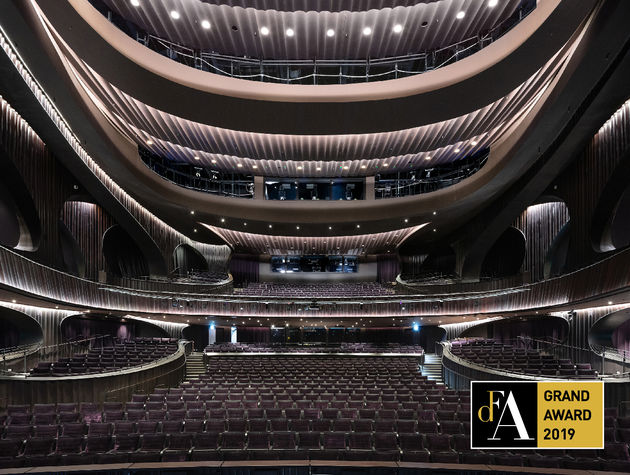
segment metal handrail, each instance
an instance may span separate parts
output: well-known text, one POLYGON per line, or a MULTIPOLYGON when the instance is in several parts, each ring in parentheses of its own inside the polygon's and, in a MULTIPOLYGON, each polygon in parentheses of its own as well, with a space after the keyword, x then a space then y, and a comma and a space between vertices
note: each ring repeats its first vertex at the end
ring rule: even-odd
POLYGON ((420 74, 446 66, 479 51, 503 36, 537 7, 537 1, 524 0, 512 14, 488 31, 436 50, 392 57, 351 60, 328 60, 324 59, 306 60, 275 60, 256 58, 239 57, 191 48, 148 33, 125 19, 115 12, 108 10, 105 14, 108 20, 129 36, 156 52, 182 64, 201 70, 238 79, 294 84, 340 84, 386 80, 420 74), (323 68, 338 68, 338 72, 330 73, 319 72, 323 68), (241 69, 255 69, 259 72, 241 73, 241 69), (380 72, 371 72, 370 68, 379 67, 380 72), (382 68, 390 66, 390 70, 382 71, 382 68), (303 73, 304 68, 310 69, 303 73))

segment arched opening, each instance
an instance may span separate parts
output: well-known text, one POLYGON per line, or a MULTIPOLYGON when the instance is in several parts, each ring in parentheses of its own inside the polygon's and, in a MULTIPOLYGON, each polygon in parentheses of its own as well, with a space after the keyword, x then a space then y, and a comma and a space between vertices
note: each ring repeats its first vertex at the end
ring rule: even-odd
MULTIPOLYGON (((417 344, 421 345, 427 353, 435 353, 435 348, 439 342, 444 341, 446 337, 446 331, 444 328, 437 326, 420 326, 419 330, 419 334, 417 344)), ((416 343, 415 338, 413 343, 416 343)))
POLYGON ((507 342, 522 337, 526 337, 537 339, 551 340, 556 342, 563 341, 567 338, 569 330, 569 323, 564 318, 551 316, 524 316, 491 321, 472 326, 463 331, 459 336, 463 338, 468 338, 475 337, 493 339, 507 342))
POLYGON ((86 275, 86 265, 85 258, 78 243, 70 231, 66 226, 63 221, 59 220, 58 225, 60 247, 64 268, 67 272, 76 276, 84 278, 86 275))
POLYGON ((503 233, 495 242, 486 255, 482 264, 481 273, 481 278, 502 278, 512 276, 519 272, 524 260, 526 252, 526 240, 524 234, 518 229, 514 227, 509 227, 503 233))
POLYGON ((89 338, 99 335, 107 335, 115 338, 128 339, 139 337, 154 337, 167 338, 169 336, 166 330, 156 325, 143 321, 121 317, 92 314, 77 314, 65 318, 61 323, 61 336, 65 340, 89 338))
POLYGON ((41 238, 41 226, 39 218, 34 202, 21 177, 15 168, 4 162, 0 168, 0 224, 0 244, 6 247, 18 250, 33 252, 38 249, 41 238))
POLYGON ((0 348, 6 349, 20 346, 36 344, 43 342, 43 331, 39 323, 30 316, 18 311, 5 307, 0 307, 0 348))
POLYGON ((589 344, 596 347, 612 348, 630 353, 630 308, 613 312, 606 315, 595 322, 589 330, 588 337, 589 344))
POLYGON ((209 268, 208 263, 203 255, 199 251, 188 244, 182 243, 176 247, 173 253, 174 267, 174 274, 181 276, 186 276, 192 273, 208 272, 209 268))
POLYGON ((198 325, 190 325, 184 328, 182 332, 182 337, 187 340, 193 341, 194 345, 195 351, 203 351, 209 343, 209 325, 198 325))
POLYGON ((545 257, 543 273, 544 278, 547 279, 561 275, 565 271, 569 247, 570 241, 570 221, 568 221, 561 229, 553 240, 545 257))
POLYGON ((426 253, 408 256, 401 256, 402 267, 401 278, 404 280, 416 282, 427 282, 449 281, 455 279, 457 275, 455 270, 456 266, 456 255, 453 249, 449 245, 444 245, 430 250, 426 253))
POLYGON ((103 255, 104 255, 108 274, 120 278, 135 278, 148 277, 150 273, 148 260, 144 253, 128 233, 120 225, 114 225, 105 231, 102 242, 103 255))
MULTIPOLYGON (((595 247, 598 252, 605 252, 624 248, 630 245, 630 186, 623 191, 623 192, 608 215, 599 239, 598 243, 595 247)), ((596 212, 605 212, 602 208, 596 212)))

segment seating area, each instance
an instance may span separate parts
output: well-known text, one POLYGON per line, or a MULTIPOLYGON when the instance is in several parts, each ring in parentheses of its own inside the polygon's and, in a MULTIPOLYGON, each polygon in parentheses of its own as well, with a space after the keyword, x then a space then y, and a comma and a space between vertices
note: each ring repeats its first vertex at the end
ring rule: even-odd
POLYGON ((246 296, 276 297, 291 298, 312 298, 314 299, 336 297, 373 297, 393 295, 396 293, 394 289, 375 282, 351 282, 311 283, 307 284, 287 283, 255 282, 241 289, 234 289, 235 293, 246 296))
POLYGON ((397 354, 415 354, 417 355, 425 353, 421 345, 407 345, 396 343, 390 343, 378 345, 371 343, 342 343, 336 346, 328 345, 273 345, 265 343, 221 343, 209 345, 205 348, 205 353, 326 353, 330 354, 339 353, 345 353, 349 354, 356 353, 397 354))
POLYGON ((630 467, 628 444, 630 440, 630 417, 619 417, 616 409, 606 409, 606 449, 599 451, 489 452, 469 450, 470 396, 468 391, 451 390, 421 375, 415 358, 283 356, 268 356, 255 359, 251 357, 212 357, 206 374, 187 380, 176 388, 157 388, 150 394, 135 394, 130 402, 44 404, 10 406, 2 419, 2 438, 0 442, 0 467, 169 461, 246 460, 368 460, 511 465, 520 466, 614 470, 627 471, 630 467))
POLYGON ((76 354, 71 357, 61 358, 53 362, 39 362, 36 367, 31 370, 30 375, 39 377, 80 375, 114 371, 124 368, 145 364, 160 359, 176 352, 178 348, 177 339, 167 338, 149 338, 140 337, 128 340, 115 338, 112 346, 108 346, 89 349, 87 353, 76 354))
POLYGON ((519 348, 512 345, 489 339, 476 339, 472 340, 455 340, 451 342, 451 354, 474 363, 496 369, 545 377, 578 378, 591 379, 597 377, 597 372, 591 368, 590 363, 574 363, 569 359, 560 359, 548 354, 532 349, 519 348))

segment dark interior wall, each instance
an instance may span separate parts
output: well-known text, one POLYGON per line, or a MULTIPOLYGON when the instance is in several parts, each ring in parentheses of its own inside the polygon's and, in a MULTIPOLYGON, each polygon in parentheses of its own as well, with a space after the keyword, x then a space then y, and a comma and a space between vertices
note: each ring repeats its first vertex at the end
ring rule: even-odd
POLYGON ((425 352, 430 353, 434 353, 436 345, 440 342, 445 340, 446 336, 446 330, 438 326, 420 326, 419 332, 418 343, 424 348, 425 352))
POLYGON ((528 337, 538 339, 551 339, 554 341, 565 341, 569 332, 569 323, 564 319, 559 317, 543 316, 541 317, 533 316, 531 317, 522 317, 502 319, 480 324, 463 331, 460 336, 463 337, 474 337, 489 338, 504 341, 514 340, 520 337, 528 337))
POLYGON ((523 233, 527 246, 521 272, 529 274, 531 282, 541 280, 544 276, 544 267, 546 258, 554 240, 563 227, 569 221, 569 211, 565 203, 561 201, 549 201, 529 206, 512 225, 523 233))
POLYGON ((143 252, 130 235, 121 226, 115 225, 107 230, 103 236, 102 241, 103 254, 105 258, 107 273, 116 277, 133 278, 148 277, 150 273, 149 268, 149 264, 143 252))
POLYGON ((626 248, 630 243, 630 187, 628 187, 621 195, 610 215, 608 221, 605 226, 603 231, 603 235, 600 241, 601 250, 612 250, 626 248))
POLYGON ((41 326, 31 317, 18 311, 4 307, 0 307, 0 348, 7 348, 31 344, 34 343, 43 342, 43 332, 41 326))
POLYGON ((385 283, 394 282, 396 278, 400 272, 400 264, 397 256, 390 254, 383 254, 377 256, 377 281, 381 283, 385 283))
POLYGON ((65 318, 61 323, 61 334, 63 340, 67 340, 81 338, 87 338, 98 335, 107 335, 124 339, 139 337, 169 337, 168 333, 160 327, 146 322, 130 319, 91 314, 87 315, 75 315, 65 318))
POLYGON ((60 247, 64 265, 64 267, 68 273, 82 278, 86 278, 86 263, 84 255, 78 243, 75 239, 70 230, 66 226, 64 222, 59 220, 60 247))
MULTIPOLYGON (((267 327, 237 327, 237 338, 239 342, 250 343, 271 343, 271 328, 267 327)), ((227 335, 227 341, 231 340, 230 339, 230 333, 231 329, 229 327, 225 327, 225 332, 227 335)))
POLYGON ((20 217, 19 219, 17 206, 9 190, 1 180, 0 182, 0 223, 3 223, 0 227, 0 244, 9 248, 16 248, 19 244, 21 232, 20 217))
POLYGON ((234 254, 231 258, 229 266, 229 270, 232 275, 234 284, 240 286, 247 283, 258 282, 259 280, 259 256, 248 254, 234 254))
POLYGON ((629 318, 620 325, 613 331, 612 340, 614 347, 630 356, 630 318, 629 318))
POLYGON ((7 179, 6 168, 14 168, 19 174, 20 180, 24 182, 24 187, 32 201, 39 223, 41 239, 36 247, 36 251, 25 253, 29 258, 58 269, 64 269, 63 259, 60 250, 60 237, 58 227, 59 214, 65 200, 74 190, 76 182, 68 171, 60 165, 41 140, 6 101, 0 98, 0 166, 3 177, 7 179))
POLYGON ((569 220, 560 230, 552 242, 545 258, 543 273, 543 278, 546 279, 558 276, 564 273, 566 267, 570 241, 571 229, 571 223, 569 220))
POLYGON ((518 274, 520 271, 525 257, 527 244, 524 234, 518 229, 514 227, 509 227, 496 241, 485 256, 481 269, 481 273, 482 277, 497 278, 507 277, 518 274))
POLYGON ((68 229, 77 243, 84 256, 89 256, 86 260, 86 266, 85 275, 88 279, 97 280, 99 270, 105 270, 105 258, 102 247, 104 232, 116 223, 114 219, 101 207, 96 204, 78 199, 66 201, 63 206, 61 215, 61 219, 68 229))
POLYGON ((203 351, 209 343, 209 325, 189 325, 183 329, 182 337, 187 340, 193 341, 194 345, 195 351, 203 351))
POLYGON ((187 244, 180 244, 175 249, 173 253, 173 264, 175 272, 180 276, 184 276, 193 271, 208 271, 208 264, 203 255, 193 247, 187 244))
POLYGON ((588 145, 584 151, 558 178, 554 184, 553 194, 563 199, 571 211, 571 229, 566 271, 575 270, 607 257, 609 253, 601 253, 596 251, 606 224, 621 194, 628 186, 627 178, 630 172, 630 105, 625 105, 610 118, 605 127, 601 128, 588 145))

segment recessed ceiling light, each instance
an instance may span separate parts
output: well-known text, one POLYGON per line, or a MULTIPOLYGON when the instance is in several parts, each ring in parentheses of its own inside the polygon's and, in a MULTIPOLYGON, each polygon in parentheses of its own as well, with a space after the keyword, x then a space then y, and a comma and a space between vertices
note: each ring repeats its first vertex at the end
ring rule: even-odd
POLYGON ((220 220, 223 224, 225 222, 225 218, 221 218, 220 220))
POLYGON ((287 28, 289 29, 286 29, 285 33, 287 37, 293 37, 295 34, 294 30, 291 28, 287 28))
POLYGON ((614 303, 612 301, 608 301, 608 305, 612 305, 614 303))
POLYGON ((131 2, 130 2, 132 6, 136 7, 140 6, 140 4, 139 0, 131 0, 131 2))
POLYGON ((331 230, 332 230, 332 226, 329 226, 328 229, 331 230))
POLYGON ((260 31, 261 35, 266 36, 268 35, 270 31, 268 27, 264 26, 260 28, 260 31))
POLYGON ((217 163, 217 160, 216 159, 212 159, 211 162, 213 163, 217 163))
POLYGON ((460 152, 460 148, 457 148, 453 151, 456 153, 460 152))
POLYGON ((320 167, 316 167, 317 172, 318 171, 321 171, 322 168, 320 167))
POLYGON ((384 163, 383 166, 383 167, 387 167, 390 165, 388 163, 384 163))
POLYGON ((489 0, 488 5, 488 7, 492 8, 496 6, 498 4, 498 0, 489 0))
POLYGON ((147 139, 146 142, 147 145, 153 145, 153 141, 151 139, 147 139))
POLYGON ((408 217, 407 219, 406 217, 404 220, 405 223, 408 223, 409 221, 408 217))
POLYGON ((205 29, 210 29, 211 25, 209 21, 208 20, 204 20, 201 22, 201 26, 205 29))
POLYGON ((433 211, 432 215, 433 213, 433 215, 437 215, 437 211, 433 211))
POLYGON ((176 20, 180 18, 180 13, 178 11, 174 10, 173 9, 170 13, 171 18, 175 19, 176 20))
POLYGON ((366 169, 367 168, 366 165, 361 165, 362 170, 363 169, 366 169))
POLYGON ((463 19, 465 16, 465 12, 463 11, 461 11, 457 13, 456 18, 459 19, 463 19))
POLYGON ((401 33, 403 29, 403 26, 400 24, 396 24, 395 26, 394 24, 393 31, 395 33, 401 33))
POLYGON ((371 34, 372 32, 372 31, 371 27, 365 27, 363 30, 363 35, 367 36, 371 34))
POLYGON ((194 157, 195 160, 200 160, 200 157, 196 155, 194 157))
POLYGON ((357 224, 356 227, 359 228, 360 228, 360 224, 357 224))
POLYGON ((332 29, 328 29, 326 32, 326 36, 329 37, 333 37, 335 35, 335 31, 332 29))
POLYGON ((298 170, 302 170, 304 168, 302 166, 298 166, 297 168, 298 170))
POLYGON ((429 155, 425 157, 425 160, 431 160, 432 157, 429 155))
POLYGON ((474 146, 478 144, 478 142, 477 141, 473 141, 470 143, 474 146))
POLYGON ((252 167, 253 169, 257 169, 259 167, 257 165, 253 165, 252 167))
POLYGON ((345 170, 348 170, 349 168, 349 166, 345 165, 347 166, 343 166, 344 171, 345 170))
POLYGON ((191 215, 194 215, 195 213, 194 209, 193 211, 192 209, 190 212, 191 215))
POLYGON ((272 228, 272 224, 269 224, 268 227, 271 228, 272 228))
POLYGON ((237 167, 241 168, 243 166, 240 162, 239 164, 238 162, 237 167))
POLYGON ((299 230, 300 228, 299 224, 297 227, 296 225, 296 229, 299 230))

